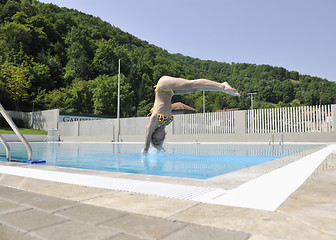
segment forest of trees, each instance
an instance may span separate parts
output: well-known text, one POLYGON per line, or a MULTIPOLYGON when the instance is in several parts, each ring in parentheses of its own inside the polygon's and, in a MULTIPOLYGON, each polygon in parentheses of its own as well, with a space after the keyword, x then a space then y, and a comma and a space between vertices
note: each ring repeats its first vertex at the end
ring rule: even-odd
MULTIPOLYGON (((72 9, 62 8, 52 4, 46 4, 33 0, 0 0, 0 102, 8 109, 26 111, 31 111, 34 105, 39 110, 59 108, 63 112, 75 113, 116 115, 118 67, 118 60, 121 59, 121 117, 146 116, 151 108, 154 100, 154 85, 161 76, 166 75, 191 79, 206 78, 221 82, 227 81, 243 95, 239 98, 212 92, 206 93, 206 111, 210 112, 225 108, 250 109, 249 92, 258 92, 254 97, 254 108, 261 108, 308 105, 316 105, 320 103, 321 92, 323 86, 322 104, 336 103, 336 83, 328 80, 301 74, 278 67, 241 63, 226 63, 193 58, 179 54, 171 54, 161 48, 139 39, 100 19, 72 9)), ((202 111, 202 92, 188 95, 174 96, 173 101, 180 101, 202 111)))

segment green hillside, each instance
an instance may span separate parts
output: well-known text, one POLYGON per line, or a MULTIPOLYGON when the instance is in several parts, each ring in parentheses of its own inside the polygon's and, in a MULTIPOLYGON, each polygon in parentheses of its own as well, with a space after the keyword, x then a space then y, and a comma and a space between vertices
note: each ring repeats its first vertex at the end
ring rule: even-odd
MULTIPOLYGON (((139 39, 96 17, 50 4, 46 4, 33 0, 0 0, 0 101, 8 109, 31 111, 34 103, 35 109, 49 109, 58 108, 63 112, 116 115, 118 59, 121 59, 121 113, 122 117, 133 116, 146 116, 152 106, 154 98, 154 85, 161 76, 166 75, 191 79, 200 78, 207 78, 221 82, 227 81, 242 94, 241 99, 218 93, 206 93, 206 110, 211 111, 226 108, 250 109, 250 101, 247 92, 256 92, 254 104, 255 108, 307 105, 319 104, 323 82, 322 104, 336 103, 336 83, 319 78, 301 74, 278 67, 241 63, 227 63, 197 59, 179 54, 170 54, 165 50, 139 39)), ((202 111, 202 92, 183 96, 174 96, 173 101, 181 101, 202 111)))

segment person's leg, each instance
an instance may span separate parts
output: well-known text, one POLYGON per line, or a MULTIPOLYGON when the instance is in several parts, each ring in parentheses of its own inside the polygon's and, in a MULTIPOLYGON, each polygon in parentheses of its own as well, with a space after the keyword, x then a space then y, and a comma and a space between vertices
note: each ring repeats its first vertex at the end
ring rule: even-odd
POLYGON ((220 83, 213 81, 205 79, 188 80, 180 78, 164 77, 163 77, 159 80, 158 85, 163 89, 176 91, 176 93, 188 93, 202 91, 214 91, 227 93, 232 95, 239 96, 239 93, 226 82, 222 83, 220 83))
POLYGON ((158 85, 162 88, 169 90, 187 90, 192 89, 200 91, 204 91, 208 90, 219 91, 223 90, 224 86, 220 83, 205 79, 189 80, 181 78, 165 77, 167 76, 163 77, 159 80, 158 85))

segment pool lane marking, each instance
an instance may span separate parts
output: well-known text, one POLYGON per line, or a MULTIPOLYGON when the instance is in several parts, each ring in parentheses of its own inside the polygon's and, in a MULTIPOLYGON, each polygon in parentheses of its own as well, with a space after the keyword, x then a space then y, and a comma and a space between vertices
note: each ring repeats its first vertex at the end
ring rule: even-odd
POLYGON ((331 145, 320 150, 283 167, 275 170, 239 186, 232 190, 227 190, 174 184, 157 182, 106 177, 44 170, 9 166, 0 166, 0 173, 37 179, 77 185, 138 193, 150 195, 188 200, 206 203, 249 208, 274 211, 307 179, 333 150, 336 150, 336 145, 331 145))

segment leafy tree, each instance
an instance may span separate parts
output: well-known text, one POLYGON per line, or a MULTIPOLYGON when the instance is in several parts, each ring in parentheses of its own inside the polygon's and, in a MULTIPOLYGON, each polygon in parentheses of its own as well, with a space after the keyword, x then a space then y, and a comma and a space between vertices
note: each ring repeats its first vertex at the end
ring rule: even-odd
MULTIPOLYGON (((31 110, 33 100, 40 109, 51 108, 59 108, 63 111, 83 113, 100 113, 116 115, 116 78, 119 58, 121 62, 122 84, 122 116, 146 116, 153 104, 155 95, 154 86, 161 76, 166 75, 191 79, 206 78, 221 82, 227 81, 241 93, 243 97, 237 98, 218 93, 206 93, 206 107, 208 112, 226 108, 250 109, 250 101, 247 92, 259 92, 255 97, 255 108, 319 104, 322 83, 324 83, 324 90, 322 96, 322 104, 336 103, 336 83, 285 69, 264 64, 230 63, 202 60, 178 54, 170 54, 165 50, 140 39, 113 26, 97 17, 85 14, 73 9, 61 8, 53 4, 46 4, 33 0, 0 0, 0 64, 2 72, 0 76, 0 97, 8 109, 14 109, 20 106, 24 110, 31 110), (9 86, 15 79, 26 79, 26 85, 22 84, 17 87, 28 92, 22 93, 22 97, 13 99, 14 94, 6 89, 14 89, 13 85, 9 86)), ((173 101, 181 101, 201 111, 203 107, 202 92, 193 94, 174 96, 173 101)))
MULTIPOLYGON (((21 50, 22 50, 26 53, 29 53, 29 46, 31 45, 32 41, 32 36, 30 28, 22 24, 17 23, 13 22, 7 22, 6 24, 1 26, 0 29, 0 33, 3 39, 2 43, 7 47, 7 51, 12 54, 21 50)), ((10 54, 6 55, 9 56, 10 54)))
POLYGON ((30 67, 30 73, 32 76, 32 82, 31 80, 32 85, 32 89, 34 92, 38 89, 33 89, 36 88, 42 88, 48 90, 49 90, 53 89, 55 85, 53 82, 49 81, 50 79, 50 70, 48 66, 44 64, 33 62, 30 67))
POLYGON ((4 4, 3 8, 2 6, 1 17, 2 21, 7 22, 5 21, 10 21, 10 18, 14 15, 19 11, 20 11, 20 5, 17 1, 9 0, 4 4))
POLYGON ((150 112, 150 111, 153 106, 153 102, 146 99, 144 100, 142 100, 139 104, 137 111, 137 117, 143 117, 147 116, 150 112))
MULTIPOLYGON (((112 77, 107 75, 101 75, 92 82, 95 87, 93 91, 94 114, 99 114, 116 115, 117 111, 117 104, 118 74, 112 77)), ((133 93, 129 91, 131 86, 125 82, 125 76, 121 74, 120 83, 120 98, 121 116, 125 117, 133 110, 129 103, 129 99, 130 99, 133 93)))
POLYGON ((50 110, 51 109, 59 108, 62 111, 71 113, 75 112, 84 113, 88 113, 88 114, 92 113, 93 104, 92 97, 92 88, 95 86, 89 81, 78 81, 73 83, 70 87, 65 88, 55 89, 47 94, 41 93, 42 97, 44 94, 44 99, 39 101, 40 104, 43 100, 50 110))
POLYGON ((4 100, 7 98, 6 93, 7 95, 6 88, 6 84, 3 79, 0 78, 0 101, 1 103, 3 99, 4 100))
POLYGON ((37 95, 38 96, 39 96, 40 103, 42 102, 44 106, 46 106, 47 109, 60 109, 60 111, 64 112, 68 112, 69 108, 71 113, 72 109, 73 110, 72 106, 66 105, 65 102, 67 101, 68 95, 66 89, 67 88, 58 88, 60 89, 55 89, 47 94, 45 94, 45 90, 40 91, 37 95))
POLYGON ((17 67, 13 65, 6 64, 1 66, 1 71, 3 75, 4 80, 6 84, 6 90, 8 93, 11 99, 15 102, 16 110, 19 110, 19 104, 20 100, 25 100, 29 97, 28 92, 29 87, 30 88, 31 84, 30 77, 28 73, 28 70, 23 66, 17 67))
POLYGON ((64 77, 67 82, 70 83, 78 77, 85 80, 88 80, 91 74, 91 67, 89 61, 89 57, 91 50, 88 37, 85 35, 87 34, 85 30, 81 30, 77 28, 73 27, 66 37, 65 42, 68 45, 67 50, 68 63, 67 63, 65 71, 65 75, 64 77))
POLYGON ((117 68, 118 60, 115 54, 113 45, 111 40, 107 41, 103 40, 103 41, 99 42, 92 62, 93 68, 93 70, 97 73, 94 75, 102 74, 111 75, 115 75, 117 72, 117 68))
POLYGON ((33 0, 21 0, 21 11, 29 17, 35 16, 36 15, 38 10, 37 9, 35 3, 34 4, 33 0))
MULTIPOLYGON (((63 69, 61 61, 62 57, 59 56, 63 53, 58 52, 58 54, 54 55, 53 56, 50 50, 46 52, 41 50, 37 57, 39 61, 38 62, 34 62, 32 63, 33 67, 38 68, 42 68, 42 65, 45 70, 43 73, 38 72, 38 73, 35 78, 35 81, 33 85, 37 87, 37 88, 41 87, 48 90, 51 90, 55 88, 60 87, 64 85, 64 80, 62 77, 63 73, 63 69)), ((57 42, 54 46, 62 52, 62 48, 58 48, 59 44, 57 42)), ((36 71, 33 72, 36 74, 36 71)))

